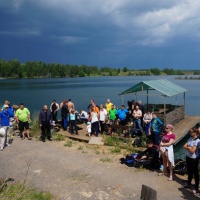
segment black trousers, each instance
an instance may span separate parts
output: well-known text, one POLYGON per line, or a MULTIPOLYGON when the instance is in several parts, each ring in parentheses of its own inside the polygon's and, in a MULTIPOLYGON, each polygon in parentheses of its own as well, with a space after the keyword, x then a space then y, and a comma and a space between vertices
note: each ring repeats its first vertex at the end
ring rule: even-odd
POLYGON ((76 120, 70 120, 70 131, 73 135, 75 129, 76 134, 77 132, 78 134, 78 129, 76 124, 76 120))
POLYGON ((50 122, 42 122, 42 127, 41 128, 42 132, 41 136, 43 137, 41 138, 45 138, 46 134, 49 139, 51 137, 50 126, 50 122))
POLYGON ((57 123, 57 112, 51 112, 52 117, 52 121, 55 121, 56 125, 57 123))
POLYGON ((105 130, 106 132, 106 125, 104 121, 100 121, 101 133, 102 135, 105 130))
POLYGON ((186 158, 186 162, 188 173, 188 185, 191 185, 191 182, 194 175, 195 181, 195 189, 198 190, 199 184, 198 166, 199 158, 189 158, 187 155, 186 158))

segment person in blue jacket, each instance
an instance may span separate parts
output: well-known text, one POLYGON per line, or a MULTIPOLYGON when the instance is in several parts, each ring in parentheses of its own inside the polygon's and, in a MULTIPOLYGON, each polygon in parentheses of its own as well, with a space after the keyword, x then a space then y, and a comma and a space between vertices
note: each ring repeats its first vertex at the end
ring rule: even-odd
POLYGON ((9 131, 10 121, 9 117, 10 118, 8 110, 9 106, 8 105, 4 105, 4 109, 3 110, 0 114, 1 123, 1 127, 2 131, 4 128, 5 132, 5 135, 1 137, 0 148, 0 150, 3 150, 6 145, 9 146, 11 145, 8 142, 8 137, 9 131))
POLYGON ((151 137, 153 141, 153 144, 159 146, 160 142, 160 136, 161 134, 160 127, 163 126, 163 122, 159 119, 155 113, 152 114, 151 129, 152 127, 151 133, 151 137))
POLYGON ((117 110, 116 114, 117 118, 118 121, 120 125, 126 125, 127 121, 127 115, 129 112, 125 107, 123 104, 121 107, 121 109, 117 110))

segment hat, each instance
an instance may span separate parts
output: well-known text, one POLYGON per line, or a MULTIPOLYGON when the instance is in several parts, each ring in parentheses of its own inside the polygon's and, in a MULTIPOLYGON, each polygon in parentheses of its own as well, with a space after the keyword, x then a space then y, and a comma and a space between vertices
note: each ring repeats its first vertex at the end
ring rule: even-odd
POLYGON ((8 105, 4 105, 4 108, 9 108, 9 106, 8 105))

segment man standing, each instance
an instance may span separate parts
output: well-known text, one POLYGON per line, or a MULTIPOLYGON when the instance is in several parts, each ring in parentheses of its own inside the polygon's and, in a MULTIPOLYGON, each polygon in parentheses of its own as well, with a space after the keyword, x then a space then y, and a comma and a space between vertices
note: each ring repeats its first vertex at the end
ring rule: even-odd
POLYGON ((74 104, 70 98, 68 101, 68 105, 67 103, 68 107, 70 113, 72 111, 70 110, 75 110, 75 108, 74 104))
POLYGON ((50 109, 52 117, 52 121, 56 121, 54 122, 57 123, 57 111, 59 110, 59 106, 57 102, 55 101, 57 100, 53 100, 53 102, 50 106, 50 109))
POLYGON ((109 109, 109 114, 110 124, 116 124, 116 116, 117 110, 113 104, 110 110, 109 109))
POLYGON ((43 108, 43 112, 42 110, 39 114, 39 124, 41 128, 42 131, 41 136, 43 142, 45 142, 45 141, 46 131, 47 133, 47 138, 50 142, 51 140, 52 142, 50 129, 51 117, 51 113, 48 109, 47 105, 44 105, 43 108))
POLYGON ((135 110, 133 112, 133 118, 134 128, 137 128, 137 125, 140 130, 142 134, 143 132, 143 131, 141 123, 142 111, 140 110, 138 105, 136 105, 135 110))
POLYGON ((112 107, 113 103, 110 102, 110 99, 107 99, 107 101, 105 105, 105 107, 107 111, 108 114, 109 112, 109 111, 112 107))
POLYGON ((19 126, 20 136, 23 139, 25 139, 25 133, 24 128, 26 129, 27 137, 30 141, 31 139, 29 130, 30 116, 30 111, 26 108, 25 108, 23 103, 20 103, 20 105, 19 110, 18 108, 15 115, 16 119, 16 123, 17 122, 19 126))
POLYGON ((117 110, 116 115, 120 125, 126 125, 127 121, 127 118, 128 110, 124 108, 126 107, 123 105, 122 104, 121 109, 117 110))

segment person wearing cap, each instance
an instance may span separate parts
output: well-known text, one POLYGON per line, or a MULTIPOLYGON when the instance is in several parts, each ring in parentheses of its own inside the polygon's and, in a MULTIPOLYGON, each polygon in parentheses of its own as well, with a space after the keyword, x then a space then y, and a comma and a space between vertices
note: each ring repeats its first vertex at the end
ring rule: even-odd
POLYGON ((18 124, 20 133, 20 137, 23 139, 25 139, 25 132, 27 133, 27 137, 30 141, 31 140, 29 128, 29 124, 31 120, 30 119, 30 111, 26 108, 25 108, 23 103, 22 102, 16 112, 15 117, 16 117, 16 121, 18 124))
POLYGON ((9 106, 8 105, 4 105, 4 109, 3 110, 0 114, 1 127, 5 130, 5 136, 1 137, 0 146, 0 150, 4 150, 2 149, 6 146, 10 146, 9 142, 8 144, 9 138, 8 139, 9 129, 10 122, 9 117, 10 117, 9 114, 8 110, 9 106))

